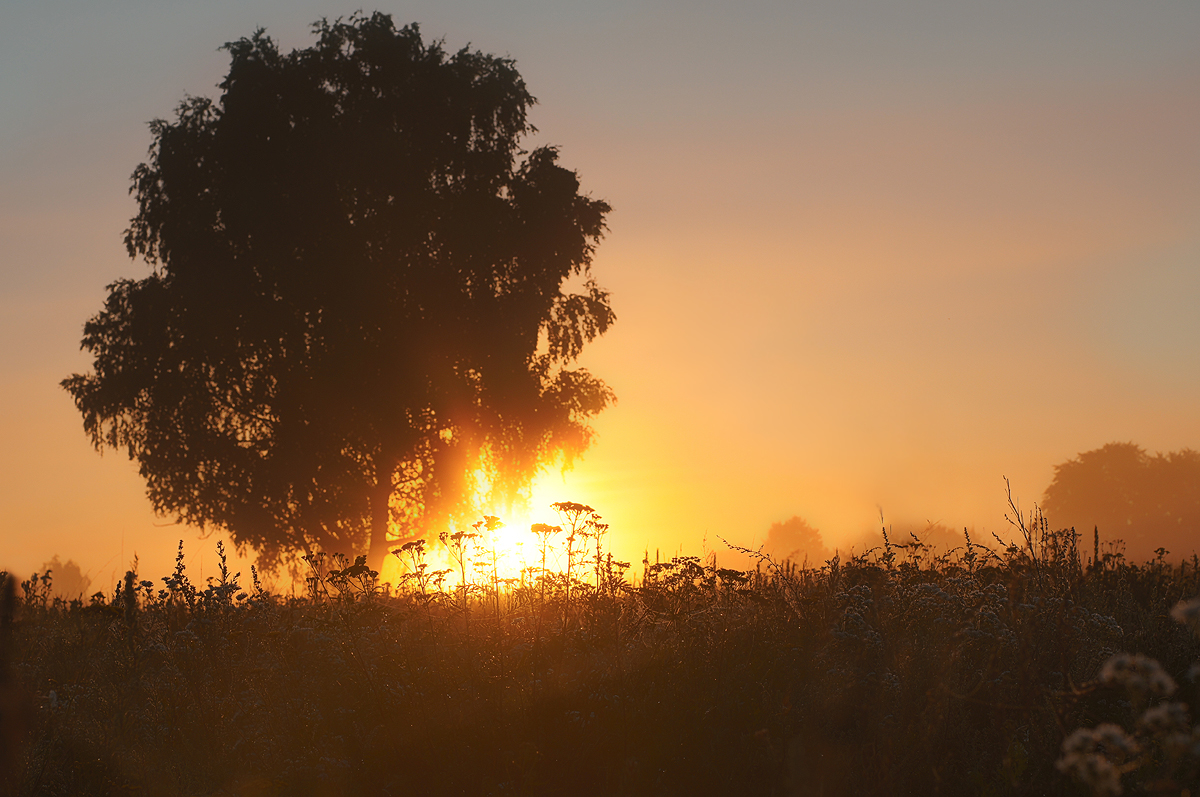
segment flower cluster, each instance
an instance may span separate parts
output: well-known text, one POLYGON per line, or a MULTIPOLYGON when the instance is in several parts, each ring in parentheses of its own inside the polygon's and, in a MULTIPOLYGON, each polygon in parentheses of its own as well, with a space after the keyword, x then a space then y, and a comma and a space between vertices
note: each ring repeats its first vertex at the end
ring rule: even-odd
POLYGON ((1059 771, 1070 775, 1090 788, 1094 795, 1107 797, 1123 794, 1120 778, 1123 764, 1136 756, 1140 750, 1137 744, 1120 726, 1106 722, 1092 729, 1079 728, 1063 741, 1063 754, 1056 764, 1059 771))
POLYGON ((1175 681, 1163 670, 1158 661, 1140 654, 1119 653, 1104 663, 1099 674, 1099 681, 1107 686, 1124 686, 1133 696, 1143 699, 1147 696, 1166 697, 1174 693, 1177 688, 1175 681))
MULTIPOLYGON (((1133 737, 1117 724, 1105 723, 1092 729, 1080 728, 1069 735, 1062 744, 1062 754, 1056 763, 1057 768, 1089 788, 1093 795, 1120 795, 1123 791, 1121 774, 1157 767, 1156 781, 1162 789, 1171 789, 1196 780, 1200 773, 1200 726, 1194 726, 1186 703, 1165 701, 1178 690, 1177 684, 1156 659, 1140 654, 1119 652, 1108 658, 1100 669, 1098 683, 1103 686, 1124 688, 1140 713, 1133 725, 1135 731, 1133 737)), ((1171 613, 1173 619, 1200 633, 1200 598, 1177 603, 1171 613)), ((1091 623, 1101 627, 1118 627, 1115 618, 1092 614, 1091 623)))
POLYGON ((1200 634, 1200 597, 1189 600, 1181 601, 1173 607, 1171 614, 1172 618, 1181 623, 1187 626, 1196 633, 1200 634))

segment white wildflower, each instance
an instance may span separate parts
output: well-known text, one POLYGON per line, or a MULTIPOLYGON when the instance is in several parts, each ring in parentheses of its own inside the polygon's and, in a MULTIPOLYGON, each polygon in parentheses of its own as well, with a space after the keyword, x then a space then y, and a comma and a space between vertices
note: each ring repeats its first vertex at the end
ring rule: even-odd
POLYGON ((1175 620, 1192 628, 1194 632, 1200 633, 1200 598, 1192 598, 1194 599, 1181 601, 1171 610, 1171 615, 1175 620))
POLYGON ((1107 686, 1123 686, 1132 693, 1139 696, 1150 695, 1158 697, 1165 697, 1173 694, 1177 687, 1173 679, 1161 667, 1157 661, 1141 654, 1118 653, 1106 661, 1100 671, 1100 681, 1107 686))
POLYGON ((1093 729, 1079 728, 1065 739, 1062 746, 1063 754, 1056 763, 1057 768, 1085 785, 1096 795, 1116 796, 1122 794, 1118 764, 1136 755, 1139 747, 1119 726, 1105 723, 1093 729))
POLYGON ((1152 707, 1146 710, 1138 721, 1138 725, 1150 733, 1157 736, 1173 731, 1186 730, 1190 728, 1190 719, 1187 708, 1184 704, 1176 702, 1167 702, 1152 707))
POLYGON ((1118 770, 1111 762, 1100 756, 1092 754, 1088 755, 1065 755, 1055 764, 1058 769, 1091 789, 1092 793, 1101 797, 1117 797, 1123 793, 1118 770))

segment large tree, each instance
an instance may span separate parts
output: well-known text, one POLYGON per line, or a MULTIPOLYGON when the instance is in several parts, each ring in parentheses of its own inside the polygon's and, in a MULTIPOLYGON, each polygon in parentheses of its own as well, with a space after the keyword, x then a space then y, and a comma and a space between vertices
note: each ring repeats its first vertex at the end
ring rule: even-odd
POLYGON ((606 384, 574 364, 583 347, 614 322, 608 294, 591 279, 590 264, 610 206, 580 193, 578 174, 558 165, 556 148, 521 149, 533 99, 510 59, 424 42, 416 25, 396 29, 389 15, 377 14, 314 24, 316 44, 284 55, 263 31, 225 46, 232 58, 219 100, 187 98, 170 121, 154 121, 149 159, 132 174, 138 211, 124 237, 129 254, 150 264, 150 276, 111 284, 104 309, 85 325, 82 347, 94 356, 94 372, 64 379, 96 447, 122 449, 138 462, 154 509, 185 523, 222 528, 270 562, 313 546, 360 552, 378 569, 390 544, 465 509, 484 492, 515 494, 548 462, 577 455, 591 440, 590 419, 613 400, 606 384))
POLYGON ((1135 558, 1151 558, 1156 548, 1164 547, 1176 555, 1189 556, 1200 544, 1200 453, 1187 449, 1166 454, 1148 455, 1140 446, 1131 443, 1111 443, 1055 466, 1054 479, 1044 494, 1043 508, 1049 520, 1057 526, 1073 526, 1080 532, 1089 533, 1095 528, 1108 540, 1121 540, 1126 543, 1129 555, 1135 558))

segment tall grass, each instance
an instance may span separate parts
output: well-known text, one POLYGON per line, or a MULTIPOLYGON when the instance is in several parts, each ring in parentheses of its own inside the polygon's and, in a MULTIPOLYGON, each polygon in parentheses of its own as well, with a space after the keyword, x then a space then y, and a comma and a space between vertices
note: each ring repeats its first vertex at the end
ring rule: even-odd
POLYGON ((1128 562, 1114 550, 1080 551, 1078 535, 1029 520, 1019 544, 986 546, 967 537, 957 550, 936 553, 914 538, 809 569, 761 556, 754 571, 720 569, 713 558, 683 556, 632 567, 604 551, 601 518, 589 509, 562 513, 562 525, 533 528, 537 560, 515 576, 501 578, 487 518, 458 540, 453 573, 430 566, 431 543, 419 540, 396 549, 405 569, 395 585, 382 585, 362 561, 319 552, 303 559, 308 575, 301 595, 275 595, 222 565, 203 586, 190 581, 181 553, 174 572, 154 583, 133 570, 111 591, 70 603, 52 597, 48 573, 25 579, 3 653, 12 664, 12 678, 30 702, 14 764, 14 794, 277 795, 442 794, 1008 794, 1171 793, 1197 788, 1200 739, 1189 713, 1196 702, 1195 673, 1200 563, 1128 562))

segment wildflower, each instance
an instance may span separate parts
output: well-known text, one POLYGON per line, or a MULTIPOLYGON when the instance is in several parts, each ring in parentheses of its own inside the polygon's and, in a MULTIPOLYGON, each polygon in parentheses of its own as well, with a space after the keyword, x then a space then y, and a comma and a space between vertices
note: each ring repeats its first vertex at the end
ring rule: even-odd
POLYGON ((1186 728, 1165 734, 1162 739, 1162 747, 1172 759, 1178 760, 1188 758, 1195 760, 1200 758, 1200 725, 1189 730, 1186 728))
POLYGON ((1120 760, 1133 757, 1138 751, 1138 747, 1135 741, 1130 738, 1120 726, 1109 723, 1103 723, 1092 730, 1092 738, 1095 744, 1095 750, 1120 760))
POLYGON ((1109 760, 1096 755, 1065 755, 1055 763, 1059 770, 1090 788, 1094 795, 1105 797, 1121 795, 1123 791, 1118 770, 1109 760))
POLYGON ((1195 632, 1200 634, 1200 598, 1193 599, 1179 602, 1171 611, 1171 616, 1177 621, 1188 626, 1195 632))
POLYGON ((174 636, 178 639, 185 643, 192 642, 200 642, 199 638, 189 625, 189 627, 183 629, 175 632, 174 636))
POLYGON ((1087 622, 1093 633, 1111 639, 1118 639, 1123 635, 1123 630, 1114 617, 1097 613, 1090 613, 1087 617, 1087 622))
POLYGON ((1190 720, 1187 708, 1184 704, 1176 702, 1168 702, 1151 707, 1145 711, 1138 721, 1139 726, 1154 735, 1159 736, 1168 732, 1189 729, 1190 720))
POLYGON ((1119 764, 1138 754, 1138 745, 1119 726, 1105 722, 1093 729, 1079 728, 1065 739, 1062 746, 1063 754, 1056 763, 1056 768, 1090 788, 1095 795, 1122 795, 1119 764))
POLYGON ((1161 667, 1157 661, 1141 654, 1131 654, 1122 652, 1115 655, 1106 661, 1100 672, 1100 681, 1107 686, 1123 686, 1133 694, 1140 696, 1148 695, 1163 697, 1173 694, 1176 689, 1176 683, 1161 667))

